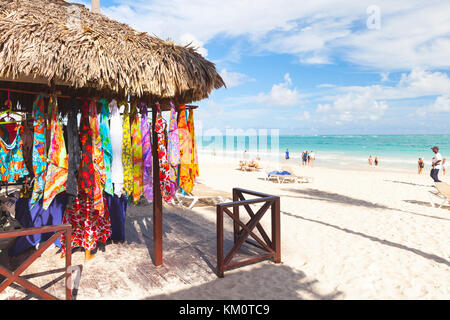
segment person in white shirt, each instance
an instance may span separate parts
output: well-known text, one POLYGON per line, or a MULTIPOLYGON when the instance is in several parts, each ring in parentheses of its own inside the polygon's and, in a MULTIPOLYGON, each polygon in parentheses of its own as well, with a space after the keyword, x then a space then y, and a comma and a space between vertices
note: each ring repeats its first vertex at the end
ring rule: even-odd
POLYGON ((439 171, 440 170, 442 166, 441 161, 442 163, 442 157, 440 153, 439 152, 439 148, 436 146, 435 145, 432 149, 435 154, 435 155, 432 159, 432 168, 430 174, 431 178, 435 181, 433 182, 441 182, 438 177, 439 171))

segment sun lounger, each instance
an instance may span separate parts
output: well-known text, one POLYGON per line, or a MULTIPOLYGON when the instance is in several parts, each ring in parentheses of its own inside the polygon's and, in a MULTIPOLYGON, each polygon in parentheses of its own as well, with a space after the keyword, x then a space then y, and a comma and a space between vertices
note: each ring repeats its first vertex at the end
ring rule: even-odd
POLYGON ((435 184, 436 192, 431 192, 430 197, 430 202, 433 208, 434 207, 435 207, 433 199, 431 195, 432 194, 438 197, 443 201, 439 206, 439 208, 448 203, 450 199, 450 185, 444 182, 436 182, 435 184))
POLYGON ((183 194, 179 191, 175 194, 175 198, 178 205, 183 209, 191 209, 198 203, 202 203, 206 205, 215 205, 218 203, 225 202, 231 198, 229 194, 223 191, 215 190, 203 184, 196 183, 193 190, 190 194, 183 194), (185 205, 186 201, 189 204, 185 205))

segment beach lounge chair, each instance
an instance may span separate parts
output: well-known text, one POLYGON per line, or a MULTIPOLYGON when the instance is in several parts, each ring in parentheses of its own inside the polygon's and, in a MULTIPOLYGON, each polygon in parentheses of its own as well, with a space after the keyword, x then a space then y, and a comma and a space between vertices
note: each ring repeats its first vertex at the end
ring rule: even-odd
POLYGON ((204 205, 210 205, 214 206, 219 203, 225 202, 229 199, 232 199, 229 193, 223 191, 215 190, 205 185, 200 183, 195 183, 194 187, 192 192, 188 194, 183 194, 179 191, 175 194, 175 198, 178 205, 180 207, 184 210, 187 209, 191 209, 200 202, 204 205))
POLYGON ((450 185, 444 182, 436 182, 435 184, 436 192, 431 192, 430 197, 430 202, 433 208, 434 207, 435 207, 433 199, 431 195, 432 194, 438 197, 443 201, 439 206, 439 208, 448 203, 449 203, 450 197, 450 185))
POLYGON ((280 169, 283 171, 285 171, 291 173, 291 175, 286 177, 286 178, 290 180, 287 181, 293 181, 299 183, 309 183, 313 182, 313 177, 300 176, 295 174, 293 169, 289 166, 284 166, 280 169))

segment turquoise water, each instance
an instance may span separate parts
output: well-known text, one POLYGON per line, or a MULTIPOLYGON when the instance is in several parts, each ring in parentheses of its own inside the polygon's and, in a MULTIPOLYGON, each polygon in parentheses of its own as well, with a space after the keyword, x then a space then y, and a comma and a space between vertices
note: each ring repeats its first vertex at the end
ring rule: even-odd
POLYGON ((234 146, 230 146, 230 141, 233 141, 233 137, 223 137, 223 145, 212 143, 210 139, 203 139, 203 144, 199 147, 204 150, 221 149, 226 149, 228 154, 235 153, 238 157, 242 155, 244 149, 248 150, 249 156, 258 155, 262 158, 269 157, 284 158, 285 149, 290 149, 291 159, 300 161, 301 151, 306 150, 316 152, 317 165, 367 165, 368 155, 378 156, 381 166, 412 169, 417 167, 417 161, 419 157, 424 158, 427 167, 430 163, 433 154, 430 148, 435 145, 439 146, 442 157, 450 156, 450 135, 356 135, 324 136, 279 136, 278 139, 258 140, 254 138, 234 137, 234 146), (278 148, 278 152, 271 152, 271 145, 273 150, 278 148))

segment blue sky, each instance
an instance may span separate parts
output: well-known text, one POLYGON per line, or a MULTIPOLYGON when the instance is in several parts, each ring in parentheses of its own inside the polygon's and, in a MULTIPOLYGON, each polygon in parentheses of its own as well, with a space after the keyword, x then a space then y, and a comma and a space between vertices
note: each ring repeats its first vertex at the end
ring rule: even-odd
MULTIPOLYGON (((283 134, 450 134, 449 116, 450 108, 450 1, 362 1, 234 0, 223 1, 205 0, 137 0, 129 1, 101 0, 102 14, 130 25, 138 30, 183 44, 191 43, 197 47, 199 52, 214 63, 229 87, 213 92, 209 99, 200 102, 196 117, 204 129, 215 128, 222 130, 226 128, 277 128, 283 134)), ((88 5, 88 1, 76 1, 88 5)))

